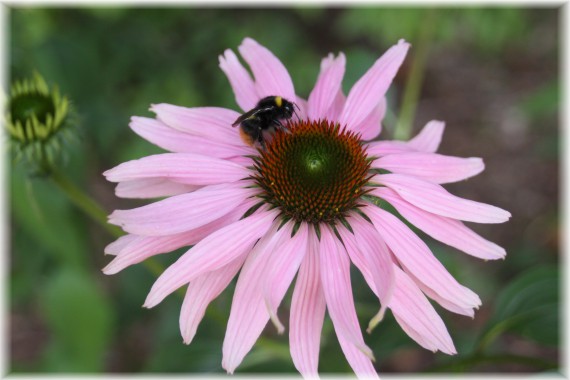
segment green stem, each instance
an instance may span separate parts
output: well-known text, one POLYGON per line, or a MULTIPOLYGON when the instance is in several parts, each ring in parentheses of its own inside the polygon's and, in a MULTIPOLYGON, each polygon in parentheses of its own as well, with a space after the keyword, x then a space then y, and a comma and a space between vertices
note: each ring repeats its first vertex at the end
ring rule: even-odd
POLYGON ((50 177, 55 184, 69 199, 74 205, 101 225, 108 232, 115 237, 120 237, 124 234, 121 229, 115 226, 108 224, 107 219, 107 212, 97 203, 61 173, 55 169, 50 170, 50 177))
POLYGON ((411 68, 409 78, 405 86, 400 115, 398 122, 394 131, 394 138, 398 140, 406 140, 410 138, 412 126, 423 81, 425 64, 429 53, 436 17, 436 9, 427 9, 425 18, 422 24, 417 42, 417 48, 411 68))
POLYGON ((460 371, 470 367, 482 364, 521 364, 533 367, 542 370, 549 370, 558 369, 558 365, 556 363, 544 360, 539 358, 520 355, 505 354, 493 355, 488 355, 476 354, 471 356, 470 356, 447 363, 435 366, 425 371, 428 372, 437 372, 460 371))

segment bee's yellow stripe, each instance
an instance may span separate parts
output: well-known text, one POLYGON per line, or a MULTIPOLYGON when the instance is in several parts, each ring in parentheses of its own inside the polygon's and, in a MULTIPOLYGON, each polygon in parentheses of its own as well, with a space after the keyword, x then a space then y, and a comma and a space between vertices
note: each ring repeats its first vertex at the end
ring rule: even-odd
POLYGON ((283 102, 282 99, 282 97, 278 96, 275 97, 275 102, 277 106, 277 107, 281 107, 283 102))

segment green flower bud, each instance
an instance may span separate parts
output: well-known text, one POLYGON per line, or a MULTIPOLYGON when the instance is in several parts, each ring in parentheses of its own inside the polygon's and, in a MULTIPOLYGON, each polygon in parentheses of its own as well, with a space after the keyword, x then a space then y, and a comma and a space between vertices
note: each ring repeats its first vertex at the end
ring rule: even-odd
POLYGON ((30 165, 36 173, 46 173, 64 157, 63 147, 75 140, 74 130, 77 124, 67 97, 61 95, 55 86, 50 88, 42 76, 38 73, 34 73, 33 77, 19 81, 15 81, 12 85, 3 121, 8 133, 10 149, 15 163, 23 161, 30 165))

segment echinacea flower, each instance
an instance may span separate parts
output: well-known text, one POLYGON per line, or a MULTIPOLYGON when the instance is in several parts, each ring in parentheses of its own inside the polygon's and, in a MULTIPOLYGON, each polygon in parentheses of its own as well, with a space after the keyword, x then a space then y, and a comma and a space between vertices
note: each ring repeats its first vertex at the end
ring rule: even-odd
POLYGON ((289 321, 290 352, 295 366, 306 377, 317 375, 321 329, 327 309, 345 357, 358 376, 376 376, 372 351, 365 343, 357 318, 351 289, 350 264, 356 265, 379 300, 379 312, 372 317, 368 329, 374 328, 388 309, 408 335, 426 349, 452 354, 456 352, 448 331, 426 296, 455 313, 471 316, 480 304, 479 296, 452 277, 424 243, 400 218, 386 210, 385 203, 392 205, 402 217, 433 238, 481 259, 502 259, 506 251, 467 228, 462 222, 499 223, 509 220, 510 213, 496 207, 452 196, 440 184, 460 181, 480 173, 484 167, 480 158, 461 158, 436 154, 445 125, 433 120, 411 141, 369 141, 379 134, 385 109, 385 95, 410 46, 402 40, 377 60, 345 97, 341 88, 345 67, 344 54, 323 58, 318 79, 307 101, 297 96, 286 68, 269 50, 247 37, 238 49, 253 74, 253 78, 230 49, 220 57, 220 66, 228 78, 241 109, 248 112, 265 96, 278 96, 296 103, 299 115, 288 121, 286 130, 277 130, 264 149, 254 149, 243 142, 232 124, 241 113, 223 108, 188 108, 166 104, 152 105, 157 119, 133 117, 130 127, 139 135, 169 152, 124 163, 104 173, 109 181, 117 182, 116 195, 128 198, 168 197, 137 209, 113 211, 109 220, 129 233, 108 246, 105 252, 117 256, 103 271, 110 275, 154 255, 192 246, 156 280, 143 306, 153 307, 178 288, 188 286, 180 315, 180 328, 185 343, 190 343, 209 303, 219 295, 239 272, 223 347, 223 367, 231 374, 256 342, 270 318, 280 332, 285 331, 276 311, 296 275, 289 321))

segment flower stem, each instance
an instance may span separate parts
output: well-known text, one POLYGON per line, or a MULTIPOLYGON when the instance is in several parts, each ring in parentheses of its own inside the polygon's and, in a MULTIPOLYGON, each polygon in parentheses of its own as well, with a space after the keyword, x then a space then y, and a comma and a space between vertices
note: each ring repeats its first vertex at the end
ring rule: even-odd
POLYGON ((416 110, 424 75, 424 68, 429 52, 436 19, 436 10, 433 8, 427 10, 424 20, 421 27, 417 41, 417 49, 410 72, 409 78, 405 86, 400 115, 398 122, 394 131, 394 138, 398 140, 405 140, 409 139, 416 110))
POLYGON ((50 177, 55 184, 68 198, 73 204, 99 224, 108 232, 115 237, 119 237, 125 235, 120 228, 107 223, 107 212, 97 203, 60 172, 53 168, 50 172, 50 177))

